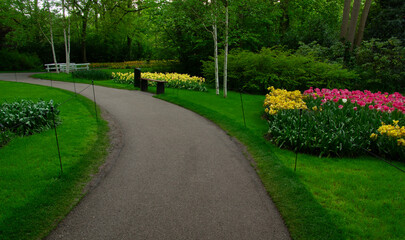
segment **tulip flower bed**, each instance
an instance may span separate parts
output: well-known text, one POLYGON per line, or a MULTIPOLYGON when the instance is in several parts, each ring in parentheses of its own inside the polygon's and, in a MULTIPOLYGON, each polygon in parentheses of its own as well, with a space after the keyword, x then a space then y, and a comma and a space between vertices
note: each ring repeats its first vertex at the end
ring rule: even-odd
MULTIPOLYGON (((205 84, 205 79, 200 77, 192 76, 187 74, 169 73, 152 73, 146 72, 142 74, 142 78, 146 78, 151 79, 167 81, 165 86, 169 88, 175 88, 206 92, 207 90, 205 84)), ((113 72, 112 75, 113 81, 117 83, 128 84, 134 84, 134 73, 129 73, 113 72)), ((147 81, 150 86, 156 86, 156 82, 147 81)))
POLYGON ((332 89, 308 89, 302 94, 298 91, 291 92, 270 87, 264 103, 265 110, 269 125, 268 136, 277 146, 323 156, 355 156, 363 154, 368 150, 388 158, 405 161, 405 97, 398 93, 391 94, 378 92, 374 93, 367 91, 355 91, 332 89))

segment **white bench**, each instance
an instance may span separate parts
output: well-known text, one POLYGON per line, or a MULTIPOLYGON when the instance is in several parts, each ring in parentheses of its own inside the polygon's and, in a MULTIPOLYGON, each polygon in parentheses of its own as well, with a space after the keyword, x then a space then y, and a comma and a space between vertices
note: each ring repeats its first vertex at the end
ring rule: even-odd
MULTIPOLYGON (((69 66, 69 71, 87 70, 89 70, 90 63, 80 63, 76 64, 74 63, 70 63, 69 66)), ((65 63, 58 63, 57 66, 60 72, 66 72, 67 68, 67 64, 65 63)), ((56 71, 56 65, 54 64, 45 64, 45 65, 47 72, 51 72, 49 71, 54 70, 56 71)))

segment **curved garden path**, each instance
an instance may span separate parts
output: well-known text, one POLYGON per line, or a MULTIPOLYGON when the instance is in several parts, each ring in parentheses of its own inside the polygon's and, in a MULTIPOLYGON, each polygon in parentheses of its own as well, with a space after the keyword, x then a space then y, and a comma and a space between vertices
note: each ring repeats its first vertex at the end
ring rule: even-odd
MULTIPOLYGON (((119 156, 107 174, 92 191, 90 191, 50 235, 47 239, 256 239, 290 239, 289 234, 277 210, 269 197, 256 173, 237 145, 224 131, 208 120, 186 109, 152 97, 150 93, 115 89, 96 86, 96 100, 99 105, 115 117, 123 133, 122 139, 124 143, 119 156)), ((50 86, 50 81, 29 78, 30 73, 17 73, 17 81, 50 86)), ((73 83, 54 82, 52 86, 73 91, 73 83)), ((4 80, 15 81, 15 74, 0 74, 0 79, 4 80)), ((88 88, 81 94, 92 99, 92 89, 88 88)), ((85 84, 76 84, 77 89, 84 89, 85 84)))

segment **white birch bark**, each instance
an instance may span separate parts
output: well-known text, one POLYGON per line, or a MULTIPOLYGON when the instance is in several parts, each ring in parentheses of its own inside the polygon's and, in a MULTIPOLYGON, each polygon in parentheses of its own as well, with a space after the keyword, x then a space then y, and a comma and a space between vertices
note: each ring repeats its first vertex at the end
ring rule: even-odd
POLYGON ((66 1, 62 0, 63 22, 64 24, 64 30, 63 28, 64 34, 65 49, 66 63, 66 73, 68 73, 69 75, 70 69, 70 19, 68 19, 68 23, 66 24, 65 8, 66 8, 65 2, 66 1), (68 33, 66 33, 66 28, 68 28, 68 33))
POLYGON ((224 73, 223 86, 224 98, 228 97, 227 96, 227 71, 228 65, 227 67, 228 61, 228 41, 229 23, 229 19, 228 4, 228 0, 226 0, 225 3, 225 43, 224 63, 224 73))
POLYGON ((214 47, 214 52, 215 70, 215 79, 216 95, 219 95, 219 76, 218 59, 218 39, 217 28, 217 24, 216 20, 217 18, 215 16, 215 20, 213 24, 213 29, 214 47))
POLYGON ((52 15, 50 9, 49 3, 50 2, 46 1, 44 3, 44 7, 46 4, 48 9, 49 15, 50 33, 50 37, 47 36, 43 30, 40 24, 39 25, 40 29, 42 33, 50 44, 51 46, 54 62, 57 74, 58 72, 59 74, 58 64, 56 59, 56 55, 54 45, 53 34, 52 19, 52 15))

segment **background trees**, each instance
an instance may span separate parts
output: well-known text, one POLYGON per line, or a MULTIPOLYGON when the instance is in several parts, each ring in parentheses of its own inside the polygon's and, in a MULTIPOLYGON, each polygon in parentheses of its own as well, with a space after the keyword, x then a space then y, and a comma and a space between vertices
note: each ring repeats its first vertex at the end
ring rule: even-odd
MULTIPOLYGON (((377 37, 385 41, 395 36, 400 41, 398 46, 403 46, 405 41, 405 3, 401 0, 316 0, 226 0, 69 0, 63 0, 64 4, 68 7, 63 18, 62 0, 53 1, 52 13, 55 54, 58 62, 65 62, 67 53, 64 34, 67 33, 67 22, 70 22, 71 41, 70 57, 72 62, 107 62, 156 59, 178 59, 182 65, 177 71, 198 75, 202 75, 202 62, 215 58, 217 48, 219 55, 224 53, 227 43, 230 52, 245 50, 257 53, 263 48, 273 48, 277 46, 295 50, 304 45, 313 47, 317 44, 328 49, 320 55, 319 60, 340 62, 340 56, 345 56, 347 68, 358 69, 357 63, 361 62, 365 66, 361 59, 355 59, 359 54, 343 52, 339 42, 342 37, 353 45, 360 45, 362 38, 367 41, 377 37), (229 18, 226 22, 226 6, 228 6, 229 18)), ((53 62, 51 49, 40 29, 45 27, 48 23, 39 21, 44 15, 44 11, 34 9, 39 1, 19 0, 2 0, 0 4, 0 59, 9 59, 12 54, 14 66, 9 63, 1 64, 2 69, 27 69, 25 62, 33 62, 41 68, 41 64, 53 62)))

